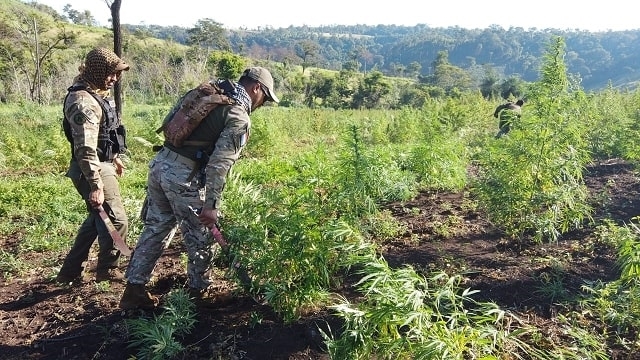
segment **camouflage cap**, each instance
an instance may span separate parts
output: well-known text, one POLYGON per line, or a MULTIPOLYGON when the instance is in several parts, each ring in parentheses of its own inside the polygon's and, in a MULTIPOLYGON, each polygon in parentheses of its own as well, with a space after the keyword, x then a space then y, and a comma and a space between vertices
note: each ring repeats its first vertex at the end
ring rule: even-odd
POLYGON ((99 86, 103 84, 108 75, 118 71, 126 71, 130 69, 130 66, 126 63, 111 50, 104 48, 94 48, 85 56, 83 76, 93 84, 99 86))
POLYGON ((248 77, 257 81, 265 87, 269 100, 278 103, 279 101, 278 97, 275 95, 274 86, 274 81, 272 76, 269 71, 265 68, 261 67, 252 67, 247 69, 246 69, 242 75, 248 77))

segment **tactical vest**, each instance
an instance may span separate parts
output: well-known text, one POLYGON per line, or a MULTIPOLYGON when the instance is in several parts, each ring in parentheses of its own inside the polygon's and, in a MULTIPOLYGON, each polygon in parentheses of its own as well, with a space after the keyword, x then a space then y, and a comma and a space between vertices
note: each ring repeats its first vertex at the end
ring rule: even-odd
MULTIPOLYGON (((126 131, 118 116, 115 108, 111 106, 108 102, 89 88, 85 86, 73 86, 68 88, 68 93, 63 103, 64 104, 70 93, 81 90, 87 91, 99 104, 106 116, 106 120, 100 123, 99 129, 98 142, 96 151, 100 161, 111 161, 117 154, 126 152, 126 131)), ((71 128, 68 120, 65 115, 63 122, 63 127, 65 135, 71 145, 71 150, 72 158, 75 159, 73 138, 71 132, 71 128)))

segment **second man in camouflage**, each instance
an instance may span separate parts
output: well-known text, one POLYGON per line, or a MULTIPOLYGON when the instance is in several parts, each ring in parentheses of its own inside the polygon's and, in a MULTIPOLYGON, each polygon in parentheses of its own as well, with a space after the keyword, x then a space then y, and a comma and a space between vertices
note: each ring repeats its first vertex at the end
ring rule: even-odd
POLYGON ((184 146, 177 147, 165 140, 163 147, 150 163, 147 184, 147 193, 143 232, 140 236, 126 272, 127 284, 120 302, 121 309, 151 309, 157 305, 157 299, 148 293, 145 286, 150 280, 154 268, 159 258, 170 243, 176 227, 180 227, 188 258, 187 271, 189 288, 192 295, 203 294, 211 284, 210 271, 214 254, 212 247, 214 241, 209 230, 217 224, 219 208, 227 174, 236 161, 249 138, 251 125, 250 114, 268 101, 278 102, 274 89, 274 81, 269 71, 261 67, 253 67, 244 71, 237 83, 226 80, 227 95, 233 99, 234 104, 218 106, 209 113, 187 139, 184 146), (201 209, 200 215, 196 217, 191 209, 201 209))

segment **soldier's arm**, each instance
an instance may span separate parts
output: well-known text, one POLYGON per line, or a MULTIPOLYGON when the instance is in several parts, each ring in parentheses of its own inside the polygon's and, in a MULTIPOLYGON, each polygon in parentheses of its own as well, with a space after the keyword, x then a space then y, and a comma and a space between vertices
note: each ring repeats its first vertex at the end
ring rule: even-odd
POLYGON ((204 207, 209 209, 211 208, 219 208, 221 195, 225 185, 228 172, 237 160, 248 139, 251 124, 249 116, 241 106, 231 106, 225 121, 225 127, 216 142, 214 151, 210 157, 206 169, 206 195, 204 207))
POLYGON ((68 97, 65 107, 65 112, 66 118, 70 125, 74 144, 73 152, 75 157, 84 176, 89 183, 92 190, 102 189, 103 185, 100 175, 100 161, 98 157, 97 150, 99 128, 102 115, 102 110, 98 103, 91 95, 84 91, 78 91, 68 97))

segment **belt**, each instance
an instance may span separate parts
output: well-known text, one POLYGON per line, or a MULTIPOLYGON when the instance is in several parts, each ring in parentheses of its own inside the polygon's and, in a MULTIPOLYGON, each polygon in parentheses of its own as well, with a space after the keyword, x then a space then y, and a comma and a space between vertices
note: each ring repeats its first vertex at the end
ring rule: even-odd
POLYGON ((164 147, 159 151, 158 155, 163 157, 163 158, 183 164, 193 169, 195 169, 196 165, 196 161, 193 160, 189 158, 179 154, 171 150, 166 147, 164 147))

